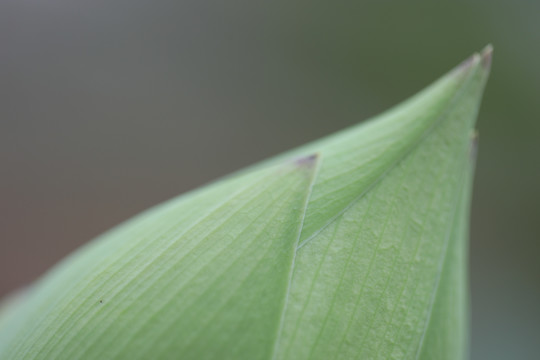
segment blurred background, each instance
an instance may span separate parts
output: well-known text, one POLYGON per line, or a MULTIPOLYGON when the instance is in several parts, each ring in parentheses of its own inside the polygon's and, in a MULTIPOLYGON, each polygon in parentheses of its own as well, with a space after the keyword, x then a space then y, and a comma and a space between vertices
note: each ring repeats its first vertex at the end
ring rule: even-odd
POLYGON ((48 0, 2 0, 0 10, 0 297, 32 281, 57 261, 93 237, 150 206, 267 157, 364 120, 409 97, 489 42, 495 47, 492 71, 479 117, 480 147, 473 203, 471 249, 472 328, 472 359, 538 359, 540 352, 540 209, 540 103, 540 1, 345 1, 292 1, 48 0))

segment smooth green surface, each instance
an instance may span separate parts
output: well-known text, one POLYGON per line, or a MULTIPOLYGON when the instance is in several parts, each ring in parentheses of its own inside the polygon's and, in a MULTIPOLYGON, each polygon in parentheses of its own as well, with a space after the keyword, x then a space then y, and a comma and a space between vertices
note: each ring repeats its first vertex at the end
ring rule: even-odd
POLYGON ((490 48, 479 55, 474 56, 413 98, 368 122, 313 143, 152 209, 106 234, 67 259, 36 284, 25 301, 13 311, 0 329, 0 359, 422 359, 459 359, 467 356, 467 315, 466 246, 471 165, 471 140, 480 98, 489 70, 490 48))

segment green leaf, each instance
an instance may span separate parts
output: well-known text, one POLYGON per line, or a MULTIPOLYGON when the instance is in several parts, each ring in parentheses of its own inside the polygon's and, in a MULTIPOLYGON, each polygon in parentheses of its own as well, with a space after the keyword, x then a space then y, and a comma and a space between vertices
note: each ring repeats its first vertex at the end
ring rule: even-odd
POLYGON ((151 209, 98 238, 60 263, 25 293, 24 300, 8 307, 0 321, 0 359, 461 359, 466 357, 468 332, 467 250, 468 214, 473 159, 471 141, 480 98, 488 74, 491 51, 488 47, 412 98, 372 120, 287 153, 151 209))

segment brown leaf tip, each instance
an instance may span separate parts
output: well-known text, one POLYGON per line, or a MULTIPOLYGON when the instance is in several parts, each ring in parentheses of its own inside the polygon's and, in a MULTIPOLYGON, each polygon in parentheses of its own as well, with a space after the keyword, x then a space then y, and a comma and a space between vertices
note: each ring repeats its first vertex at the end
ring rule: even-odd
POLYGON ((481 57, 481 63, 484 68, 484 69, 489 70, 491 66, 492 59, 493 47, 490 43, 482 51, 480 55, 481 57))
POLYGON ((310 168, 314 166, 317 162, 319 158, 319 154, 318 153, 314 153, 307 156, 304 156, 296 159, 294 162, 298 167, 303 167, 310 168))

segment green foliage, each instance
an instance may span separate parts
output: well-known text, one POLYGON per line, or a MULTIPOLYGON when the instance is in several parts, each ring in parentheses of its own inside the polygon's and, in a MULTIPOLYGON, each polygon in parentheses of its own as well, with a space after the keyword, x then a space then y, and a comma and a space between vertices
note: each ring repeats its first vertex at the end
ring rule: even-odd
POLYGON ((466 258, 470 189, 474 158, 474 124, 483 87, 488 76, 491 51, 488 47, 481 55, 476 55, 412 98, 372 120, 307 145, 151 209, 98 238, 63 261, 27 291, 23 300, 8 305, 0 322, 0 359, 462 359, 466 357, 468 324, 466 258))

